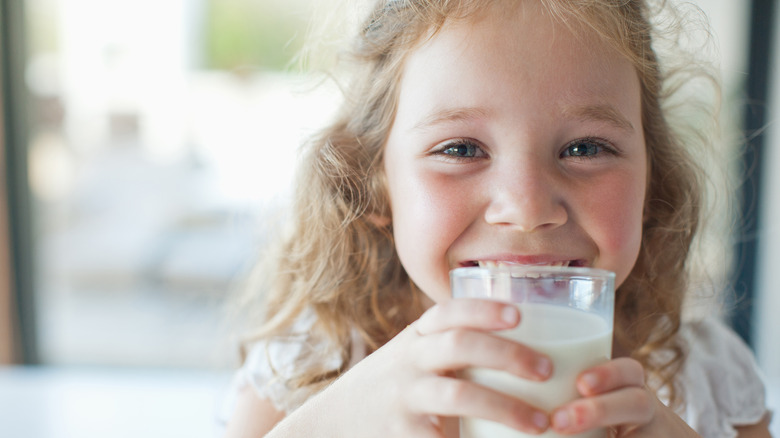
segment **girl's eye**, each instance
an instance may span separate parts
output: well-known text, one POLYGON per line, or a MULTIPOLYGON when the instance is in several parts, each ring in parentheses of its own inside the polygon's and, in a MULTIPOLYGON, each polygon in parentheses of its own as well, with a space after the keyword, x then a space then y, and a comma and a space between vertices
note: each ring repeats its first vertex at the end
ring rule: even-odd
POLYGON ((466 159, 481 158, 487 155, 483 149, 472 141, 464 140, 460 140, 445 145, 437 152, 449 158, 458 159, 466 159))
POLYGON ((612 151, 605 144, 603 141, 592 139, 579 139, 570 143, 564 150, 561 155, 563 157, 588 158, 593 158, 602 153, 612 151))

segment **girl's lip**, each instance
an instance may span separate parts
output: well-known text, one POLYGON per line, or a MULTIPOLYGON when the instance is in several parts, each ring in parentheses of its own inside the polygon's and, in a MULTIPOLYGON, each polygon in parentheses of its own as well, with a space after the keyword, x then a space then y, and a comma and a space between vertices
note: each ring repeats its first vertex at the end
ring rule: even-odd
POLYGON ((503 257, 487 257, 464 261, 459 263, 459 267, 481 266, 515 265, 532 266, 559 266, 582 267, 588 266, 587 260, 575 257, 555 256, 505 256, 503 257))

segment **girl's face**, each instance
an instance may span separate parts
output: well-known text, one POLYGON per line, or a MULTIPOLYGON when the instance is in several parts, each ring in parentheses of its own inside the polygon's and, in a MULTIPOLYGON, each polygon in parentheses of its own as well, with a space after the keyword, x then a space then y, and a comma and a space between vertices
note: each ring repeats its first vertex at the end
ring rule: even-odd
POLYGON ((616 272, 618 286, 625 280, 637 259, 641 239, 647 172, 647 162, 641 117, 639 80, 631 64, 594 36, 584 31, 576 36, 563 25, 555 23, 528 1, 510 12, 493 6, 478 18, 449 24, 410 54, 404 68, 396 117, 387 141, 384 158, 397 253, 410 277, 436 303, 450 298, 448 273, 451 269, 485 262, 598 267, 616 272))

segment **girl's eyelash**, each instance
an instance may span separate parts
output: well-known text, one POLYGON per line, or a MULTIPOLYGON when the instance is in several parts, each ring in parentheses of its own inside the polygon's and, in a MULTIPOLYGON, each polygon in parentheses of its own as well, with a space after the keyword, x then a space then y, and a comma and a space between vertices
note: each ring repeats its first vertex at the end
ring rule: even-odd
POLYGON ((445 142, 433 150, 431 154, 439 157, 443 159, 460 161, 487 158, 487 154, 484 147, 477 141, 472 139, 462 138, 445 142))
MULTIPOLYGON (((460 161, 475 160, 489 157, 484 147, 477 140, 466 138, 460 138, 445 142, 434 148, 429 154, 445 160, 460 161)), ((583 137, 569 142, 564 147, 560 154, 560 158, 569 158, 586 160, 589 159, 594 159, 603 154, 612 155, 618 155, 618 150, 608 141, 604 139, 596 137, 583 137)))
POLYGON ((561 152, 561 157, 569 157, 581 159, 594 159, 598 155, 606 153, 610 155, 616 155, 619 153, 610 142, 604 139, 593 137, 586 137, 574 140, 568 143, 561 152))

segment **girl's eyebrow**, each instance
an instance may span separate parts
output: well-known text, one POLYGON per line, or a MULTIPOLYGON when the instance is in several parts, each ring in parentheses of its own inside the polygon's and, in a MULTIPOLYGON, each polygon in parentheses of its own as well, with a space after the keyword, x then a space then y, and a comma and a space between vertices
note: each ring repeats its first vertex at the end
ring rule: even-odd
POLYGON ((593 105, 573 106, 565 106, 563 109, 564 116, 582 121, 593 121, 604 122, 622 130, 629 131, 633 131, 635 127, 615 108, 608 104, 597 104, 593 105))
MULTIPOLYGON (((612 105, 606 104, 596 104, 592 105, 570 105, 564 106, 562 113, 566 118, 570 118, 582 121, 591 121, 604 122, 622 130, 632 132, 634 129, 633 125, 616 109, 612 105)), ((424 130, 429 128, 438 124, 448 123, 467 122, 489 117, 489 111, 481 107, 462 107, 460 108, 451 108, 435 111, 414 126, 412 130, 424 130)))
POLYGON ((460 108, 451 108, 435 111, 414 126, 412 130, 424 130, 438 124, 457 122, 467 122, 488 117, 489 111, 480 107, 464 107, 460 108))

